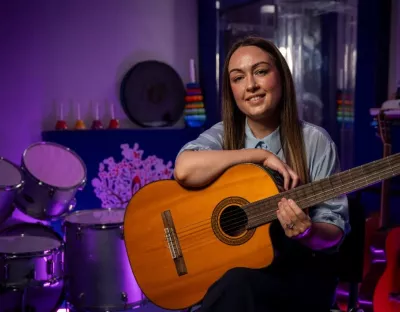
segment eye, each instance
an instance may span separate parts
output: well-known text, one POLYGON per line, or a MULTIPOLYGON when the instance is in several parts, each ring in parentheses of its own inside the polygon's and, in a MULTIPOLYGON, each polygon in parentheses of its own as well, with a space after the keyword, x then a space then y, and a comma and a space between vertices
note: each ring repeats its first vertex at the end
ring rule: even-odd
POLYGON ((268 70, 266 69, 261 69, 256 71, 256 75, 258 75, 265 76, 268 72, 268 70))
POLYGON ((239 76, 235 77, 231 80, 236 83, 236 82, 240 81, 243 77, 244 76, 239 76))

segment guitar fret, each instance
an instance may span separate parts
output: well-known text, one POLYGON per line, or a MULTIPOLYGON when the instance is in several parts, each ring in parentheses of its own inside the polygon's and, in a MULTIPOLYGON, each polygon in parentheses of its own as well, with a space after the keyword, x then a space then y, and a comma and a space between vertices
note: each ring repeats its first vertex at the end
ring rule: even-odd
POLYGON ((340 195, 345 194, 391 177, 400 174, 400 153, 398 153, 349 170, 344 171, 323 179, 307 184, 260 201, 249 204, 246 210, 249 216, 249 226, 257 226, 276 219, 276 215, 274 212, 277 208, 278 202, 284 197, 293 199, 302 209, 307 208, 340 195))

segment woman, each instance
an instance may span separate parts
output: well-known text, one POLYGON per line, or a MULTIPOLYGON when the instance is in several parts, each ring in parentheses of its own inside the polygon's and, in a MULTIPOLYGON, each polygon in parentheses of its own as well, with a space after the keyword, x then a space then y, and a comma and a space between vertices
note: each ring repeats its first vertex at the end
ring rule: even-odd
MULTIPOLYGON (((299 183, 306 183, 327 177, 340 170, 335 144, 323 129, 298 119, 294 85, 288 66, 280 52, 272 43, 261 38, 249 37, 234 44, 227 56, 223 74, 223 121, 208 129, 195 140, 186 144, 177 157, 174 174, 177 181, 187 187, 201 187, 211 182, 230 166, 245 162, 251 162, 261 164, 277 171, 283 176, 285 189, 295 188, 299 183)), ((284 311, 329 311, 332 304, 336 283, 334 264, 334 255, 344 237, 349 232, 347 198, 343 196, 323 203, 309 210, 308 216, 290 199, 282 199, 277 208, 277 220, 271 226, 271 237, 276 251, 273 263, 265 269, 236 268, 229 271, 209 289, 202 302, 202 311, 246 312, 261 311, 267 312, 284 311)))

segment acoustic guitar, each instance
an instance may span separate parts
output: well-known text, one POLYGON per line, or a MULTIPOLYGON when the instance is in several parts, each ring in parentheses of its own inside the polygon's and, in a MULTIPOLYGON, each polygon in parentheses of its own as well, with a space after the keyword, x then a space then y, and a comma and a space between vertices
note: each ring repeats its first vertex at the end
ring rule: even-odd
POLYGON ((127 206, 124 219, 124 238, 129 261, 134 275, 139 286, 148 299, 158 306, 167 309, 174 310, 187 308, 201 301, 209 287, 227 271, 235 267, 261 268, 268 266, 273 261, 274 251, 269 233, 270 223, 276 219, 277 204, 282 197, 293 199, 303 210, 340 195, 351 192, 400 174, 400 154, 395 154, 390 156, 284 192, 280 192, 282 180, 268 169, 254 164, 241 164, 230 167, 221 176, 208 186, 200 189, 186 189, 174 180, 162 180, 148 184, 135 193, 127 206))

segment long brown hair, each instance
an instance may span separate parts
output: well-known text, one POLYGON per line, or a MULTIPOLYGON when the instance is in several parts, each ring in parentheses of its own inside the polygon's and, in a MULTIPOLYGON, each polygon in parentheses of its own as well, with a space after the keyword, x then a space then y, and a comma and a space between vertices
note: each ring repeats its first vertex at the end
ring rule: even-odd
POLYGON ((303 183, 309 182, 309 177, 303 138, 301 123, 298 116, 294 83, 288 66, 283 56, 275 45, 271 42, 262 38, 256 37, 248 37, 235 43, 231 48, 226 57, 223 72, 222 95, 222 115, 224 130, 224 149, 229 150, 240 149, 244 148, 245 142, 245 124, 246 116, 238 107, 233 96, 229 77, 228 66, 232 55, 238 48, 246 46, 255 46, 263 50, 271 56, 275 63, 280 75, 282 88, 282 95, 278 108, 280 111, 280 135, 282 147, 286 162, 299 176, 303 183))

